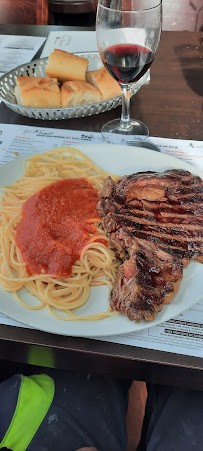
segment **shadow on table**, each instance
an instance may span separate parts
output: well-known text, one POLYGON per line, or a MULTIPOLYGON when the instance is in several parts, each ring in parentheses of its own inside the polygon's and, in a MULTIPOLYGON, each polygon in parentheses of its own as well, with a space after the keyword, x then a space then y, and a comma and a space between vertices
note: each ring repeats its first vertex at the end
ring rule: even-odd
POLYGON ((199 45, 196 46, 191 44, 187 44, 179 46, 175 48, 175 52, 177 56, 181 66, 184 77, 186 81, 189 86, 194 92, 200 96, 203 96, 203 82, 202 84, 203 76, 203 39, 201 36, 199 45))

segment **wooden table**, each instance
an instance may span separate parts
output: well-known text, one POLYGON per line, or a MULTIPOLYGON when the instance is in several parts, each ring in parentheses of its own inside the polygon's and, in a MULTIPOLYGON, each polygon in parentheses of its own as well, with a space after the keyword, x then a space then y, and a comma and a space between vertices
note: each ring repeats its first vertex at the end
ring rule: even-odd
MULTIPOLYGON (((28 329, 0 325, 0 358, 15 361, 66 369, 86 370, 158 383, 203 389, 203 360, 199 358, 146 349, 111 343, 107 343, 89 339, 59 336, 28 329)), ((142 87, 132 100, 131 107, 131 116, 145 122, 149 126, 151 136, 186 139, 203 140, 202 102, 203 88, 203 37, 201 33, 185 32, 163 32, 157 56, 151 68, 151 80, 149 84, 142 87)), ((104 123, 119 116, 121 111, 120 107, 103 114, 87 118, 51 122, 31 120, 14 113, 3 104, 0 104, 0 123, 7 123, 81 130, 99 131, 104 123)), ((0 34, 14 34, 46 36, 50 30, 68 29, 61 27, 6 26, 0 25, 0 34)))

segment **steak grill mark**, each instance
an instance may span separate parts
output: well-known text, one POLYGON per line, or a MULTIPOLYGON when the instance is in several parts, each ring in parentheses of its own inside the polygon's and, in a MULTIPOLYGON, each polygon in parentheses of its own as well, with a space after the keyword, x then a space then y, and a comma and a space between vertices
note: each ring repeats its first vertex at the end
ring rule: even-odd
POLYGON ((160 173, 150 172, 138 173, 123 177, 115 184, 110 177, 106 179, 98 207, 98 212, 101 218, 104 229, 115 247, 119 256, 124 262, 120 267, 118 277, 115 283, 110 296, 110 302, 113 308, 121 311, 131 319, 139 321, 143 318, 149 320, 153 319, 162 308, 164 303, 171 302, 177 290, 183 274, 183 267, 187 265, 191 258, 203 263, 203 183, 199 176, 194 176, 187 171, 179 170, 171 170, 160 173), (153 267, 154 277, 151 277, 153 267))

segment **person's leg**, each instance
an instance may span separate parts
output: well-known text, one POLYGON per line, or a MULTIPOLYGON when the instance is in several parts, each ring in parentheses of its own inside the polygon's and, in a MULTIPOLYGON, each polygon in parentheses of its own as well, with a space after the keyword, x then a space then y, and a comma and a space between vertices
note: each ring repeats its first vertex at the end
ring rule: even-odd
POLYGON ((202 425, 203 417, 203 392, 181 390, 176 388, 154 385, 148 385, 148 396, 142 432, 141 440, 137 451, 203 451, 203 429, 202 425))
POLYGON ((57 451, 74 451, 80 448, 87 447, 94 447, 101 451, 126 451, 127 447, 126 421, 126 417, 128 401, 128 390, 130 386, 129 381, 111 379, 107 377, 90 374, 81 374, 74 372, 66 372, 47 370, 42 371, 53 378, 55 382, 55 394, 53 402, 47 414, 27 451, 39 451, 39 449, 57 451))

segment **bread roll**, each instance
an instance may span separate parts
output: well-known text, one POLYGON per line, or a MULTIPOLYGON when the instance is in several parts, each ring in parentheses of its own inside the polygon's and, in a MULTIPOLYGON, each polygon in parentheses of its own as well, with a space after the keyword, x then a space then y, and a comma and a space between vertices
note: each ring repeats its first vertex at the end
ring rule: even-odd
POLYGON ((56 77, 60 81, 72 80, 85 81, 86 79, 86 73, 89 61, 87 59, 83 58, 62 50, 58 49, 54 49, 54 51, 50 54, 45 73, 50 77, 56 77))
POLYGON ((116 97, 121 95, 121 88, 119 84, 117 83, 104 67, 100 68, 102 69, 87 72, 87 81, 99 89, 102 95, 102 100, 105 100, 116 97))
POLYGON ((38 108, 60 108, 60 90, 56 79, 49 78, 35 77, 29 77, 20 77, 16 79, 15 93, 17 104, 29 107, 38 108))
POLYGON ((61 104, 62 108, 66 107, 83 105, 86 104, 90 104, 98 102, 101 100, 101 94, 99 90, 97 88, 90 84, 85 82, 77 81, 67 81, 65 82, 64 82, 61 88, 61 104))

